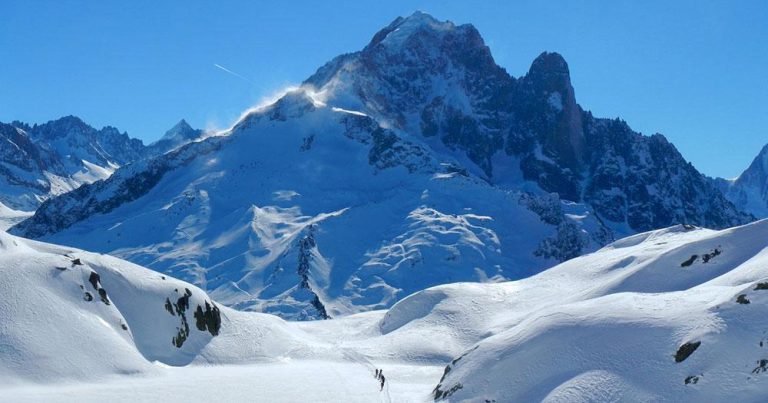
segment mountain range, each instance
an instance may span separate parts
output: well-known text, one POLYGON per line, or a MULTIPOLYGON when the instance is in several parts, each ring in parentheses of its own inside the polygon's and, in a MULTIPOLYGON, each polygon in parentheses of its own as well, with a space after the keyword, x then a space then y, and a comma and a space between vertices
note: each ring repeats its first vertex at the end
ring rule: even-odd
POLYGON ((97 130, 73 115, 41 124, 32 125, 16 121, 9 124, 0 122, 0 204, 15 210, 33 211, 45 200, 75 189, 84 184, 107 178, 119 167, 142 159, 154 157, 202 136, 204 132, 192 128, 183 120, 166 133, 164 138, 146 147, 141 140, 129 137, 127 133, 110 126, 97 130))
MULTIPOLYGON (((43 202, 32 217, 10 229, 15 234, 111 254, 191 282, 229 306, 278 314, 290 319, 316 319, 387 307, 407 295, 431 286, 458 281, 498 281, 526 277, 554 264, 597 249, 622 236, 681 223, 722 229, 752 221, 755 217, 739 209, 720 192, 718 183, 700 173, 661 135, 643 136, 620 120, 597 118, 577 104, 567 64, 560 54, 544 52, 534 60, 527 75, 515 79, 497 64, 473 25, 455 25, 418 12, 382 28, 362 51, 338 56, 273 104, 247 112, 231 129, 121 167, 113 175, 43 202)), ((162 151, 185 142, 160 142, 162 151)))

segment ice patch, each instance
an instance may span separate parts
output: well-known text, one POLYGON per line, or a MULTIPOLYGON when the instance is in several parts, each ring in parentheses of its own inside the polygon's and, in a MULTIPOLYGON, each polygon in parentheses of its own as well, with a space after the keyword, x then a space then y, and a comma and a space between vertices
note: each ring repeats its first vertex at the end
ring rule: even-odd
POLYGON ((558 111, 562 111, 563 109, 562 96, 559 92, 555 91, 549 95, 548 100, 547 100, 549 105, 558 111))

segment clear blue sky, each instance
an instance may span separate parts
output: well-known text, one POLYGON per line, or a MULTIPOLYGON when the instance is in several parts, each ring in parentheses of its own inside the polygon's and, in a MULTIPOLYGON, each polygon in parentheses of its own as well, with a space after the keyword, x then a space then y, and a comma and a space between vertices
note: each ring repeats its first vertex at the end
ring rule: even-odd
POLYGON ((768 1, 590 1, 554 2, 482 1, 317 1, 69 1, 3 0, 0 4, 0 121, 42 122, 72 113, 95 126, 113 125, 149 143, 183 117, 196 127, 226 127, 240 112, 286 85, 298 83, 335 55, 361 49, 375 32, 399 15, 407 15, 418 9, 457 23, 473 23, 483 35, 498 63, 516 77, 525 73, 535 57, 544 50, 561 52, 569 63, 578 102, 598 116, 622 118, 645 135, 660 131, 676 144, 686 158, 706 174, 729 177, 739 174, 768 140, 768 1), (250 79, 253 85, 214 67, 217 63, 250 79))

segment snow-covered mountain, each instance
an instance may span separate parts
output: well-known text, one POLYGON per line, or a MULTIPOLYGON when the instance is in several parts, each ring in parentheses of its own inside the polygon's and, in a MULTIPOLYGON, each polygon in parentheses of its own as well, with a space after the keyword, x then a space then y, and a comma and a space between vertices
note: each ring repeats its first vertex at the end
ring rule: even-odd
POLYGON ((407 18, 399 18, 378 33, 363 51, 337 57, 306 81, 327 104, 347 109, 363 111, 381 123, 421 137, 435 149, 451 152, 467 161, 463 165, 481 178, 505 188, 519 188, 523 180, 537 184, 542 190, 558 193, 562 199, 588 203, 609 227, 643 231, 683 222, 721 228, 745 222, 748 218, 724 199, 702 174, 695 170, 662 135, 644 136, 632 131, 624 121, 597 118, 577 105, 568 65, 560 54, 545 52, 534 60, 528 73, 520 78, 512 77, 496 64, 477 30, 471 25, 456 26, 450 22, 441 22, 424 13, 418 12, 407 18))
POLYGON ((74 116, 68 116, 39 125, 30 125, 22 122, 0 123, 0 203, 15 210, 32 211, 49 198, 68 192, 84 184, 107 178, 119 167, 141 159, 162 154, 201 136, 203 131, 193 129, 183 120, 168 132, 161 140, 148 146, 113 127, 108 126, 98 130, 74 116))
POLYGON ((595 118, 576 104, 567 64, 557 53, 542 53, 524 77, 514 79, 495 63, 475 27, 439 21, 417 12, 382 29, 362 51, 340 56, 321 68, 300 87, 273 104, 247 112, 232 129, 116 171, 113 176, 44 203, 31 218, 13 228, 13 233, 112 254, 194 283, 227 305, 301 319, 322 318, 389 306, 410 293, 438 284, 459 281, 496 281, 529 276, 553 264, 596 249, 619 236, 681 222, 720 228, 747 222, 751 217, 738 211, 660 135, 646 137, 634 132, 622 121, 595 118))
POLYGON ((163 154, 169 151, 173 150, 190 142, 200 139, 205 133, 202 129, 194 129, 183 119, 170 129, 158 140, 148 146, 144 153, 145 156, 152 157, 163 154))
POLYGON ((727 179, 717 178, 714 180, 716 184, 725 195, 736 207, 757 217, 763 218, 768 217, 768 144, 760 150, 757 156, 746 170, 738 177, 734 179, 727 179))
POLYGON ((32 241, 0 232, 0 316, 0 393, 10 401, 64 401, 73 396, 86 401, 103 401, 107 396, 116 401, 188 401, 211 395, 226 401, 270 400, 357 401, 558 401, 764 401, 768 396, 768 365, 765 306, 768 302, 767 220, 740 227, 719 231, 680 225, 619 240, 594 253, 573 259, 525 280, 500 283, 462 283, 438 286, 412 294, 386 311, 366 312, 329 321, 287 322, 273 315, 233 310, 211 299, 203 290, 182 281, 109 256, 32 241), (372 372, 381 368, 388 380, 382 391, 372 372))
POLYGON ((382 128, 369 116, 316 104, 306 91, 296 91, 270 107, 252 113, 227 134, 187 145, 156 159, 137 162, 117 171, 109 180, 87 185, 43 204, 34 217, 14 228, 15 232, 110 253, 196 283, 227 305, 276 313, 293 318, 317 318, 388 306, 406 295, 429 286, 450 281, 474 281, 526 276, 557 261, 553 257, 600 245, 580 228, 594 230, 601 225, 581 206, 563 206, 557 196, 533 196, 499 189, 463 171, 453 159, 442 158, 399 132, 382 128), (517 223, 527 231, 519 231, 509 223, 517 223))

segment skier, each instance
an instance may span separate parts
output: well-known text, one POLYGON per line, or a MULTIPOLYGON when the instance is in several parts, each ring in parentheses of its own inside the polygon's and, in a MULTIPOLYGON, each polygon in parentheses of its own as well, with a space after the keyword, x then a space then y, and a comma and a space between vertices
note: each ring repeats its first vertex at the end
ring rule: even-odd
POLYGON ((381 386, 380 391, 383 391, 383 389, 385 382, 385 378, 382 373, 380 376, 381 382, 381 386))
POLYGON ((375 378, 378 379, 379 379, 379 369, 376 369, 375 372, 375 378))

